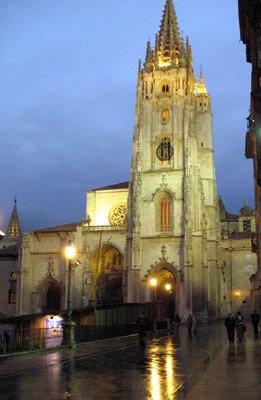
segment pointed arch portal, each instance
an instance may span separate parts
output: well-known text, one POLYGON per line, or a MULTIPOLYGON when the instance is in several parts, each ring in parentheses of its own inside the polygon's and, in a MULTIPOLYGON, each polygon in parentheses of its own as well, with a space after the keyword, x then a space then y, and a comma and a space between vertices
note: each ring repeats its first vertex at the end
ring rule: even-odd
POLYGON ((60 310, 61 298, 60 287, 59 289, 58 285, 53 282, 52 281, 47 289, 46 296, 46 310, 49 311, 60 310))
POLYGON ((95 288, 97 304, 103 305, 108 304, 113 304, 122 303, 123 301, 122 285, 123 281, 123 255, 117 247, 111 244, 102 244, 102 247, 96 251, 93 257, 92 262, 94 270, 96 275, 95 280, 95 288))
POLYGON ((169 318, 173 318, 177 310, 177 290, 178 292, 177 284, 177 280, 174 273, 166 266, 161 266, 153 275, 157 280, 157 285, 155 289, 155 302, 164 302, 166 306, 166 313, 169 318))

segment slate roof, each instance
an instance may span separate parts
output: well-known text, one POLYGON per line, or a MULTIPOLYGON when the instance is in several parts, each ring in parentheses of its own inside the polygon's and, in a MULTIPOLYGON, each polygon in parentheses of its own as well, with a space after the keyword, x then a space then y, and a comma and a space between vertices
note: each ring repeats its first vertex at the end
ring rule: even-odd
POLYGON ((77 226, 79 226, 81 225, 81 221, 77 222, 75 222, 57 226, 49 227, 36 230, 33 231, 33 233, 46 233, 65 232, 76 231, 77 226))
POLYGON ((92 191, 96 191, 109 190, 124 189, 128 189, 129 184, 128 180, 127 182, 122 182, 117 184, 101 187, 90 190, 92 191))

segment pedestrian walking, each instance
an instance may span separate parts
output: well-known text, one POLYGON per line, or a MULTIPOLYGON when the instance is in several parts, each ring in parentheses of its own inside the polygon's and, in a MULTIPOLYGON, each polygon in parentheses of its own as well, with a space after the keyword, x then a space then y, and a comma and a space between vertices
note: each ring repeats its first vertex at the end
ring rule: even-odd
POLYGON ((244 318, 241 312, 239 311, 238 310, 236 317, 236 322, 244 322, 244 318))
POLYGON ((246 327, 244 322, 244 318, 240 311, 237 314, 235 325, 237 334, 237 337, 239 341, 240 342, 244 341, 245 337, 246 327))
POLYGON ((191 335, 192 331, 192 327, 193 321, 192 314, 188 314, 190 315, 187 317, 186 325, 187 323, 188 334, 191 335))
POLYGON ((179 327, 181 323, 181 320, 178 314, 175 314, 175 316, 173 320, 173 325, 176 332, 180 331, 179 330, 179 327))
POLYGON ((4 344, 4 353, 7 353, 9 350, 10 337, 7 331, 5 330, 3 334, 4 344))
POLYGON ((256 310, 255 309, 254 313, 251 314, 251 319, 254 331, 254 335, 255 339, 258 339, 258 331, 259 327, 258 329, 260 319, 260 315, 258 314, 256 310))
POLYGON ((197 333, 198 325, 197 315, 195 314, 193 314, 192 319, 192 330, 195 335, 197 333))
POLYGON ((145 347, 146 338, 147 328, 147 321, 145 317, 144 312, 142 312, 138 318, 136 322, 136 326, 138 331, 139 341, 139 343, 141 347, 145 347))
POLYGON ((231 313, 229 313, 225 320, 225 321, 224 325, 226 326, 228 338, 229 344, 234 343, 235 333, 235 325, 236 321, 234 317, 233 317, 231 313))

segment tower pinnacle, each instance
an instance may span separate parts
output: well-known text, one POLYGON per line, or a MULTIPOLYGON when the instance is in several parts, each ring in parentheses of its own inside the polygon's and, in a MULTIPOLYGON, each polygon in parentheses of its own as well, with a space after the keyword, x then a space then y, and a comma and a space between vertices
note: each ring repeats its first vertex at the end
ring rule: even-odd
POLYGON ((203 75, 202 67, 201 66, 200 74, 199 83, 196 83, 195 93, 200 94, 206 94, 208 93, 207 90, 203 75))
POLYGON ((183 56, 183 51, 184 45, 179 30, 177 18, 176 14, 172 0, 166 0, 163 16, 158 37, 158 43, 156 43, 156 49, 158 57, 158 67, 167 67, 173 65, 179 65, 180 61, 183 56))
POLYGON ((20 227, 19 218, 16 204, 17 202, 17 200, 15 196, 14 204, 8 227, 6 237, 13 238, 19 238, 22 234, 20 227))

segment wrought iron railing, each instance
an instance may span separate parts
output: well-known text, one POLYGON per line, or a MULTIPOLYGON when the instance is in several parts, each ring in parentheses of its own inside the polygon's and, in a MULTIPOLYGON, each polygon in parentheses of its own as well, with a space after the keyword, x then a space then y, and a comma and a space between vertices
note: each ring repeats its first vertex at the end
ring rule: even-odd
POLYGON ((8 330, 0 331, 0 354, 29 351, 58 347, 62 344, 63 334, 62 330, 48 329, 15 329, 13 330, 8 330))

